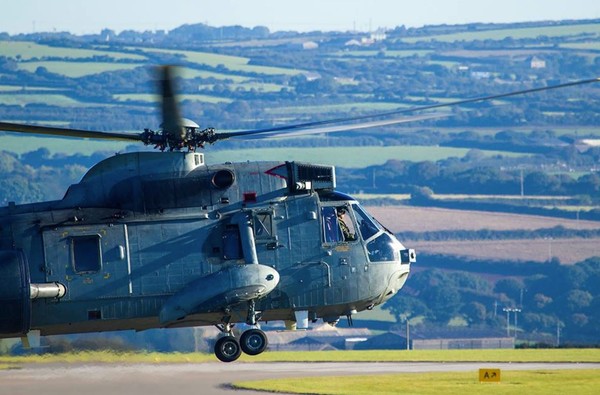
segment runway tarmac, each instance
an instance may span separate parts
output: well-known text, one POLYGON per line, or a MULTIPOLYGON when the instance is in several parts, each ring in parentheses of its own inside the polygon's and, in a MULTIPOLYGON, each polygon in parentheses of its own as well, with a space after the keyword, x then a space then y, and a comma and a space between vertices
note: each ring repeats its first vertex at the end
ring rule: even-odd
POLYGON ((398 373, 472 371, 475 377, 479 368, 496 368, 507 370, 600 369, 600 363, 437 363, 433 362, 421 363, 364 363, 360 362, 330 363, 326 362, 308 363, 273 362, 267 363, 221 363, 215 362, 196 364, 39 364, 23 365, 18 369, 0 370, 0 395, 31 395, 35 394, 52 395, 115 395, 119 394, 138 395, 188 395, 259 394, 259 392, 234 390, 229 386, 231 382, 240 381, 303 376, 344 375, 398 373))

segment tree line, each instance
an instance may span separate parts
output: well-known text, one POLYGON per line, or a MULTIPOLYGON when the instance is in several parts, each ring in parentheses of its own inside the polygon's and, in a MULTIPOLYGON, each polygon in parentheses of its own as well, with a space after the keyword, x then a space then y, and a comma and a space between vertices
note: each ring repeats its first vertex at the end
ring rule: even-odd
MULTIPOLYGON (((471 270, 479 264, 475 261, 458 262, 456 257, 446 256, 429 256, 421 262, 428 262, 427 267, 412 274, 403 291, 386 303, 384 309, 389 310, 401 324, 407 317, 416 325, 431 326, 448 325, 450 320, 460 318, 464 325, 474 328, 502 329, 506 328, 506 316, 502 308, 517 308, 521 310, 518 320, 518 337, 523 340, 530 339, 554 344, 557 328, 562 334, 562 341, 571 344, 600 344, 600 258, 594 258, 572 265, 561 265, 558 261, 545 264, 531 263, 529 272, 519 270, 520 265, 507 262, 494 262, 496 273, 492 276, 488 273, 476 273, 471 270), (454 265, 446 265, 450 260, 454 265)), ((509 326, 513 327, 513 318, 511 314, 509 326)))

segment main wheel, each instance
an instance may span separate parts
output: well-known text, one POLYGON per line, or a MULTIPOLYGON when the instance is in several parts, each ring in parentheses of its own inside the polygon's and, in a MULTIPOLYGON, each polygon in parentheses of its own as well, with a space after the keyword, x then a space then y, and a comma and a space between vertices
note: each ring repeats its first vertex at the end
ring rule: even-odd
POLYGON ((251 329, 246 331, 241 335, 240 342, 241 347, 244 353, 251 355, 257 355, 263 352, 266 348, 268 344, 267 336, 262 330, 256 329, 251 329))
POLYGON ((223 362, 232 362, 238 359, 241 354, 241 350, 240 345, 234 337, 230 336, 226 336, 218 339, 216 343, 214 348, 214 352, 216 357, 223 362))

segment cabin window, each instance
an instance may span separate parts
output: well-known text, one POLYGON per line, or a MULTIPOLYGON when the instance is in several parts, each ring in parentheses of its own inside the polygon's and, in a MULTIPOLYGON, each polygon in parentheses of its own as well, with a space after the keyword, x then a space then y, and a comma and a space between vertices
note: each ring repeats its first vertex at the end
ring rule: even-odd
POLYGON ((86 236, 79 236, 71 238, 71 255, 73 268, 76 274, 94 273, 100 271, 102 263, 101 244, 101 240, 100 235, 88 235, 86 236))
POLYGON ((254 234, 256 240, 270 240, 274 238, 273 231, 273 217, 271 212, 260 212, 255 214, 254 219, 254 234))

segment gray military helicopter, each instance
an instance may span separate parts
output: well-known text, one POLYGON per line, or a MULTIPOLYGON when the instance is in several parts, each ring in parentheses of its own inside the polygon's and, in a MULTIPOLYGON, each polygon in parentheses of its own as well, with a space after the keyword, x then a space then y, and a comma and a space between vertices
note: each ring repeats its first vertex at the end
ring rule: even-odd
POLYGON ((385 302, 402 288, 416 259, 415 251, 406 248, 353 198, 336 190, 335 168, 331 166, 294 162, 252 162, 206 165, 204 155, 195 149, 229 138, 266 137, 358 129, 439 117, 440 113, 397 118, 405 112, 443 107, 598 81, 590 80, 412 109, 264 129, 221 133, 211 128, 205 129, 179 115, 170 67, 164 67, 162 82, 162 130, 145 130, 141 134, 111 133, 0 122, 1 131, 134 141, 157 147, 162 152, 138 152, 115 155, 94 165, 77 184, 70 186, 62 200, 0 207, 0 338, 25 337, 30 333, 49 335, 90 332, 216 325, 221 333, 213 349, 217 358, 225 363, 237 360, 242 352, 255 356, 267 349, 267 337, 258 322, 281 320, 304 327, 309 320, 332 323, 385 302), (237 340, 231 328, 240 321, 250 326, 237 340))

